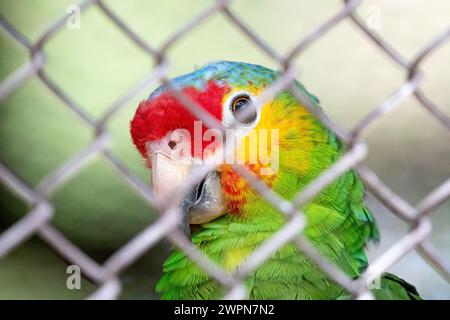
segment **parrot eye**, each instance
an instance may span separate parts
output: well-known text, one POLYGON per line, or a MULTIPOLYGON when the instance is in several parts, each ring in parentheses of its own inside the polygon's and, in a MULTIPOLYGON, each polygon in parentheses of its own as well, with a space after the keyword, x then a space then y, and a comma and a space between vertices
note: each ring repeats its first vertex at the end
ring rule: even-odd
POLYGON ((234 98, 231 103, 231 110, 236 120, 241 123, 246 124, 250 124, 255 121, 257 117, 257 113, 255 107, 252 103, 251 98, 247 95, 239 95, 234 98))

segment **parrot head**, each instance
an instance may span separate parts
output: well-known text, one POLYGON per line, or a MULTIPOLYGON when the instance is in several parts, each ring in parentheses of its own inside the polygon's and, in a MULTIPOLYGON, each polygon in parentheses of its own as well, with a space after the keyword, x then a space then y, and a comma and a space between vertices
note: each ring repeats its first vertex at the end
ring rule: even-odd
MULTIPOLYGON (((159 87, 147 99, 139 104, 130 126, 133 142, 151 170, 152 187, 158 200, 166 200, 176 188, 183 184, 192 169, 210 159, 222 159, 216 169, 208 173, 202 181, 189 192, 178 199, 189 231, 189 225, 201 225, 224 216, 234 219, 278 219, 268 216, 274 210, 266 210, 268 206, 246 181, 233 170, 232 164, 243 164, 272 189, 286 199, 292 199, 301 187, 305 185, 335 160, 339 153, 338 141, 334 135, 323 127, 290 93, 284 91, 259 106, 253 103, 278 77, 280 73, 261 66, 237 62, 220 61, 208 64, 193 72, 173 79, 170 83, 171 87, 181 91, 229 130, 231 135, 224 137, 223 132, 209 128, 199 119, 187 110, 166 86, 159 87), (230 152, 225 147, 229 141, 235 141, 230 152)), ((305 92, 313 104, 318 105, 318 100, 297 83, 298 87, 305 92)))

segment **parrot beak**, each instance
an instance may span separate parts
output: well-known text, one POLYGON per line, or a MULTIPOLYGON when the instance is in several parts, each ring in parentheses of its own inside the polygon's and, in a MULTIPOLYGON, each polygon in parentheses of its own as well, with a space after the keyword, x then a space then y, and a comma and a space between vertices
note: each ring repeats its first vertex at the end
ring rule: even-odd
MULTIPOLYGON (((151 175, 152 186, 156 200, 163 203, 169 200, 168 197, 172 195, 172 192, 182 185, 185 181, 191 169, 191 164, 173 158, 169 155, 161 152, 155 152, 151 157, 152 168, 151 175)), ((181 230, 190 238, 190 230, 188 220, 188 213, 190 208, 195 200, 195 195, 191 191, 183 196, 175 196, 171 201, 179 202, 182 217, 181 230)))
POLYGON ((225 213, 225 208, 220 180, 220 175, 218 171, 212 171, 208 173, 200 183, 196 185, 184 194, 174 196, 172 193, 185 182, 194 165, 189 161, 184 161, 172 157, 168 154, 161 152, 156 152, 151 155, 152 169, 151 179, 154 192, 156 199, 163 202, 168 201, 176 201, 179 205, 182 216, 181 230, 190 238, 190 224, 202 224, 213 220, 219 217, 225 213), (174 197, 169 200, 169 196, 174 197))

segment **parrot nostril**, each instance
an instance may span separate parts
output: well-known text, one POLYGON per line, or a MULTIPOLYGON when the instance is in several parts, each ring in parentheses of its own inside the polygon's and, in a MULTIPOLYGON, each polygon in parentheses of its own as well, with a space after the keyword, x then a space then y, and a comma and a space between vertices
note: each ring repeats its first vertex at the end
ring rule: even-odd
POLYGON ((177 143, 175 141, 171 140, 172 141, 169 141, 168 145, 172 150, 176 147, 177 143))

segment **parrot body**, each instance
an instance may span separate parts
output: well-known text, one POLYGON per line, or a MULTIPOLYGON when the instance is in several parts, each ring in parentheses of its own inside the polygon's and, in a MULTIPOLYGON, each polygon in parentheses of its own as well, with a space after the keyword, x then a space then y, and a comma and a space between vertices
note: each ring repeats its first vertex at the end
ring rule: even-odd
MULTIPOLYGON (((257 111, 257 121, 251 124, 253 131, 278 129, 278 165, 273 174, 260 175, 261 168, 270 169, 271 161, 261 161, 252 164, 248 163, 248 156, 243 155, 243 162, 281 197, 291 201, 304 187, 343 155, 344 147, 335 134, 326 128, 289 93, 282 91, 257 111)), ((378 231, 372 215, 364 203, 364 186, 354 171, 349 171, 332 183, 302 209, 308 221, 303 234, 319 252, 352 278, 356 278, 369 266, 364 247, 368 242, 378 240, 378 231)), ((273 207, 227 164, 221 164, 218 170, 225 209, 221 216, 193 228, 192 241, 203 252, 230 273, 250 254, 286 223, 285 217, 273 207)), ((348 293, 332 280, 291 243, 281 249, 247 277, 246 284, 250 299, 348 299, 348 293)), ((235 62, 219 61, 207 65, 187 75, 176 78, 170 84, 188 95, 214 117, 226 124, 229 101, 236 93, 256 97, 275 81, 279 73, 260 66, 235 62)), ((196 119, 163 87, 159 87, 146 101, 141 103, 131 124, 131 133, 135 144, 145 158, 149 158, 147 143, 159 140, 172 130, 181 127, 193 133, 192 121, 196 119)), ((166 299, 210 299, 219 298, 225 293, 218 283, 186 256, 182 251, 174 250, 163 266, 164 274, 155 288, 166 299)), ((382 299, 420 299, 415 288, 399 278, 386 273, 381 280, 381 288, 373 291, 376 297, 382 299)), ((304 92, 319 109, 318 99, 307 92, 301 84, 297 83, 298 88, 304 92)), ((248 148, 249 137, 243 136, 239 145, 242 150, 248 148)), ((273 148, 266 149, 269 159, 273 148)))

